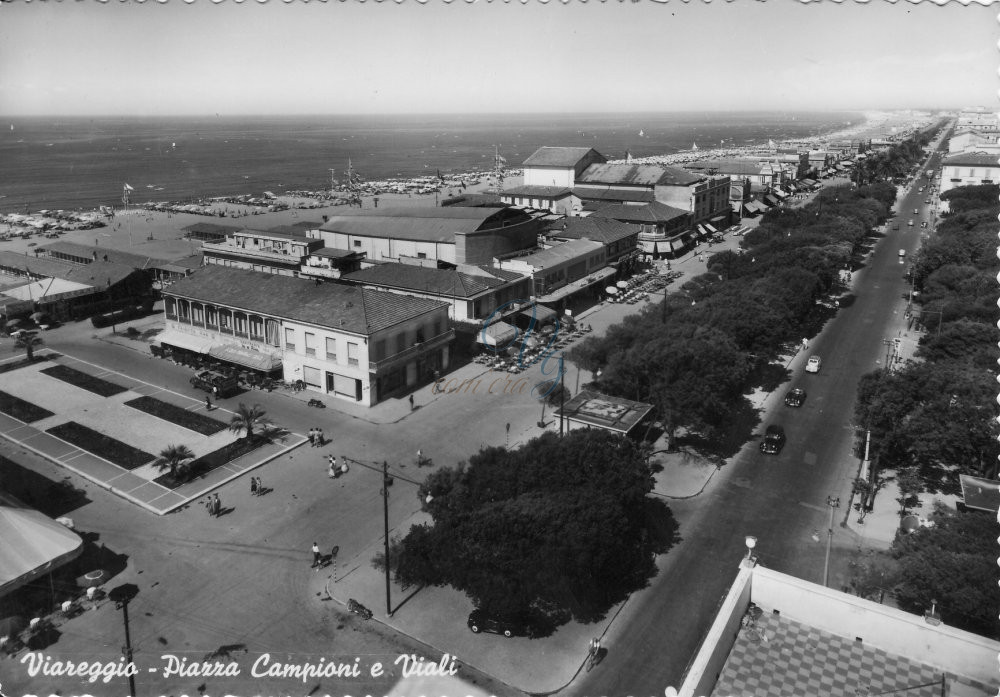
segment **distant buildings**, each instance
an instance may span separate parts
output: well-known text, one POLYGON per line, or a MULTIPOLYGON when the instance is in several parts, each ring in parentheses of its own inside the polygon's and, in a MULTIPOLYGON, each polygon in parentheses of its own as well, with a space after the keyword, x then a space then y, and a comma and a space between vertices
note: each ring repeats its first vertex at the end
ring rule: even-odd
POLYGON ((997 153, 975 152, 965 152, 948 156, 943 160, 942 167, 940 192, 944 192, 957 187, 974 185, 993 184, 1000 182, 1000 157, 997 153))
POLYGON ((159 339, 161 345, 201 355, 211 360, 268 375, 280 374, 285 381, 302 381, 305 388, 368 406, 432 380, 435 372, 448 369, 454 332, 448 325, 448 303, 431 299, 371 290, 362 287, 328 283, 317 284, 305 279, 212 265, 163 290, 166 329, 159 339))
POLYGON ((323 241, 305 236, 307 235, 272 231, 264 231, 245 228, 228 235, 223 241, 206 241, 201 244, 205 264, 213 264, 253 270, 280 275, 294 276, 298 275, 308 256, 323 247, 323 241))

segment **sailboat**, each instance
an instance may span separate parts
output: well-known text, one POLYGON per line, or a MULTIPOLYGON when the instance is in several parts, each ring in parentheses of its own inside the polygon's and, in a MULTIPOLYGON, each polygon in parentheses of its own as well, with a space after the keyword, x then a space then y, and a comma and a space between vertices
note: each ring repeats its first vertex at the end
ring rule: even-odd
POLYGON ((641 128, 638 134, 639 137, 644 137, 644 132, 641 128))
POLYGON ((693 143, 692 150, 692 151, 696 151, 699 149, 696 143, 693 143))

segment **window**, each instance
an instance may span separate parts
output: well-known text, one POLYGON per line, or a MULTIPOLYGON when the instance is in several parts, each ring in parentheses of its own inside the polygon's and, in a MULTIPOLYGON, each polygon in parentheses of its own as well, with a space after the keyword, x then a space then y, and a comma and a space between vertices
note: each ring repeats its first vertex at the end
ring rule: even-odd
POLYGON ((285 346, 286 350, 292 351, 296 351, 295 340, 295 334, 294 330, 290 328, 285 328, 285 346))
POLYGON ((352 366, 359 366, 358 351, 359 345, 356 343, 348 342, 348 364, 352 366))
POLYGON ((220 327, 228 331, 231 330, 232 321, 232 316, 230 312, 226 311, 221 311, 219 319, 220 327))
POLYGON ((426 259, 427 257, 426 253, 422 252, 420 252, 417 254, 417 258, 422 259, 426 259))
POLYGON ((180 318, 184 319, 188 319, 189 315, 189 306, 187 301, 178 301, 178 314, 180 318))
POLYGON ((375 343, 375 354, 374 358, 376 361, 384 359, 386 356, 386 342, 383 338, 375 343))
POLYGON ((326 359, 329 361, 336 361, 336 338, 326 338, 325 345, 326 343, 326 359))
POLYGON ((314 333, 306 332, 304 340, 305 350, 305 354, 308 356, 316 356, 316 337, 314 333))
POLYGON ((361 241, 359 240, 354 240, 353 242, 353 246, 356 248, 360 248, 362 245, 361 241))
POLYGON ((435 318, 432 325, 432 337, 436 337, 441 333, 440 328, 440 319, 435 318))
POLYGON ((406 348, 406 333, 402 331, 396 338, 396 342, 397 346, 396 351, 398 353, 404 351, 406 348))
POLYGON ((256 316, 250 318, 250 333, 253 338, 263 339, 263 328, 264 326, 262 317, 256 316))
POLYGON ((276 347, 279 346, 279 325, 277 321, 272 319, 268 319, 265 324, 266 328, 266 336, 265 340, 268 344, 276 347))
POLYGON ((203 323, 203 305, 192 304, 192 319, 194 322, 203 323))
POLYGON ((218 312, 216 308, 212 307, 213 308, 206 308, 205 314, 206 316, 206 323, 210 325, 218 325, 218 312))
POLYGON ((237 334, 247 335, 247 317, 241 314, 239 315, 234 315, 234 320, 235 330, 237 334))
POLYGON ((175 299, 171 297, 167 297, 164 301, 164 305, 165 313, 168 317, 176 316, 177 308, 177 303, 175 299))

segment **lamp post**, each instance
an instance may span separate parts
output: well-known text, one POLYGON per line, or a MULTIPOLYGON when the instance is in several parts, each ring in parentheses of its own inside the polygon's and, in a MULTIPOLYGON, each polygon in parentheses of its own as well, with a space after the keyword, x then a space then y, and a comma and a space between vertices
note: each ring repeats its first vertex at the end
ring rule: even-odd
POLYGON ((755 549, 757 542, 757 538, 754 536, 745 536, 745 545, 747 549, 747 553, 742 562, 744 566, 751 567, 755 566, 756 558, 753 554, 753 550, 755 549))
POLYGON ((382 473, 383 477, 383 487, 382 492, 383 496, 384 518, 384 545, 385 567, 386 605, 387 616, 392 616, 391 599, 390 570, 389 531, 388 496, 388 487, 392 481, 388 474, 388 468, 387 461, 384 461, 382 473))
MULTIPOLYGON (((130 638, 130 633, 128 613, 128 603, 138 594, 138 587, 130 583, 126 583, 111 590, 108 595, 109 599, 115 602, 117 609, 121 609, 123 614, 125 637, 125 644, 122 650, 126 660, 126 666, 130 667, 133 661, 133 653, 130 638)), ((133 670, 127 670, 126 675, 128 682, 130 697, 136 697, 136 692, 134 674, 133 670)))
POLYGON ((833 529, 834 509, 839 508, 841 499, 828 496, 827 503, 830 509, 830 515, 824 566, 823 579, 824 588, 828 585, 829 566, 832 543, 833 529))

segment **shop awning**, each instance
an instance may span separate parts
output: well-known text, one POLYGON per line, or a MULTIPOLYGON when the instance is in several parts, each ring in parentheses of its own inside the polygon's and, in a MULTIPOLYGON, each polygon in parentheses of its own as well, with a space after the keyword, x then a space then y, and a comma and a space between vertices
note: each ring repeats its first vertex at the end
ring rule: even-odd
POLYGON ((517 336, 518 330, 509 324, 501 321, 496 321, 486 327, 477 334, 477 342, 485 345, 494 346, 506 344, 517 336))
POLYGON ((229 344, 214 345, 209 352, 209 355, 223 361, 232 363, 263 372, 271 372, 280 368, 283 363, 279 357, 259 351, 229 344))
POLYGON ((35 510, 4 505, 0 507, 0 596, 18 588, 76 558, 83 550, 83 540, 73 531, 35 510))
POLYGON ((530 318, 534 315, 536 322, 542 323, 551 320, 557 316, 557 312, 549 308, 537 304, 532 307, 521 311, 520 314, 526 317, 530 318))
POLYGON ((156 337, 162 347, 165 345, 204 354, 209 352, 215 342, 209 338, 182 332, 177 330, 167 329, 156 337))

